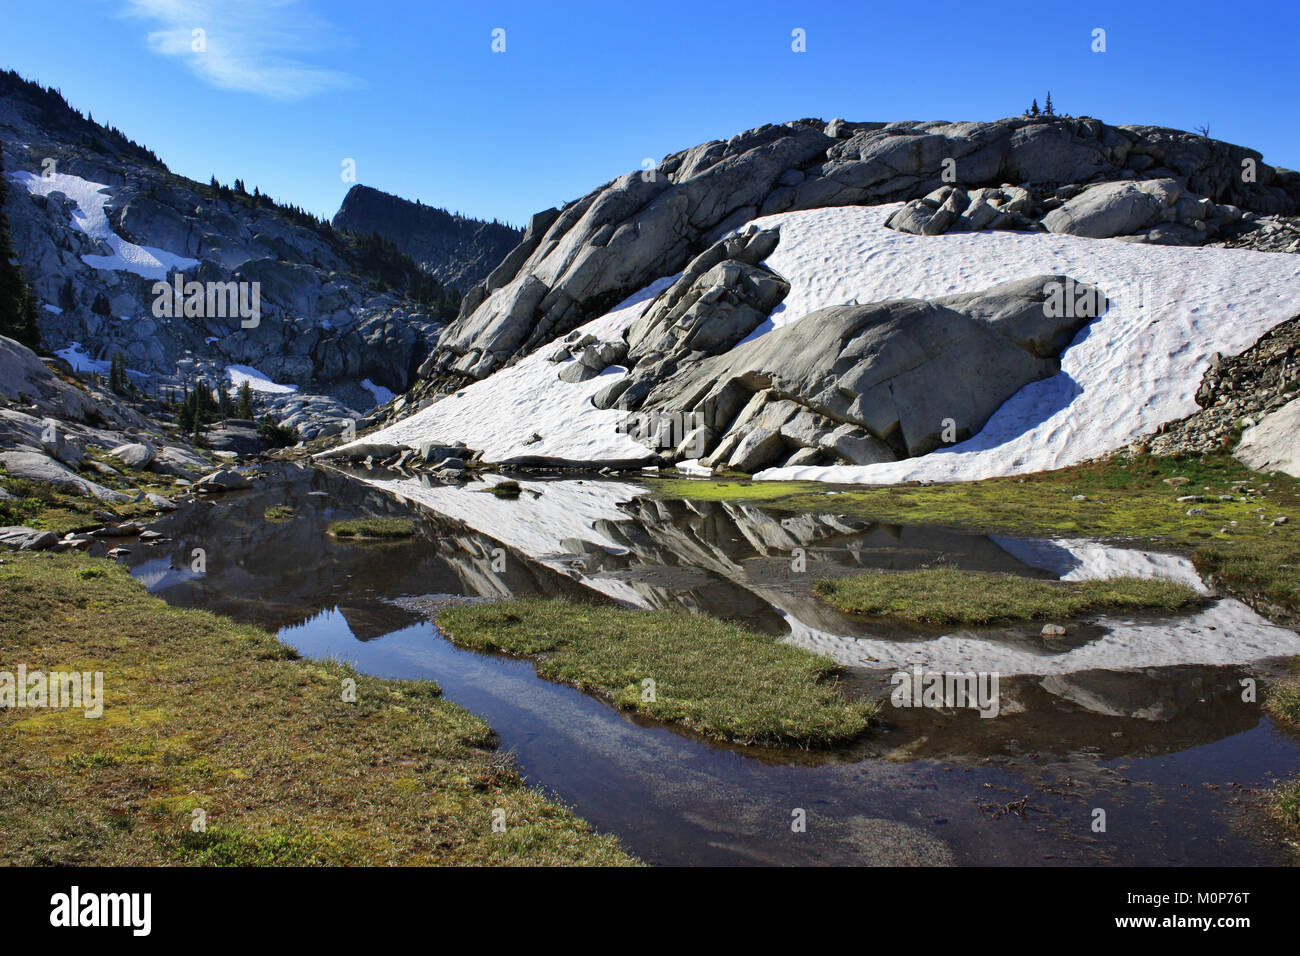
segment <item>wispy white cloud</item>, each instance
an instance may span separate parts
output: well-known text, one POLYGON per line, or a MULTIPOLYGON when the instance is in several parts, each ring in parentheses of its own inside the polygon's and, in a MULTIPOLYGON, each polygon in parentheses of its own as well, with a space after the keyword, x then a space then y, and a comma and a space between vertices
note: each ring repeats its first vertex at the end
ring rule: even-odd
POLYGON ((126 0, 126 14, 147 20, 158 26, 146 36, 151 51, 181 61, 202 80, 218 88, 251 93, 282 101, 298 100, 324 91, 357 87, 361 81, 346 72, 314 65, 303 58, 339 45, 336 31, 326 22, 313 14, 301 0, 126 0))

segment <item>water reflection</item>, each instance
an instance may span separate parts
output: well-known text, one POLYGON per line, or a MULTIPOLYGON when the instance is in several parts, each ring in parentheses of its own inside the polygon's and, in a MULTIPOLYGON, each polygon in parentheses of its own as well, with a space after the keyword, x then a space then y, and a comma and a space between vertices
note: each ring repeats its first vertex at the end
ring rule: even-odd
MULTIPOLYGON (((268 473, 253 490, 195 502, 153 524, 168 540, 129 544, 132 572, 172 604, 206 608, 272 629, 308 654, 340 656, 382 676, 436 678, 450 698, 484 717, 517 754, 530 779, 552 789, 592 822, 619 834, 636 853, 660 862, 982 863, 997 862, 1247 863, 1279 861, 1282 849, 1234 830, 1238 818, 1227 787, 1257 785, 1298 764, 1296 744, 1262 720, 1258 704, 1241 700, 1240 679, 1258 674, 1247 620, 1225 645, 1247 637, 1241 659, 1104 667, 1041 669, 1001 679, 1001 716, 987 721, 970 711, 885 708, 887 726, 844 753, 791 754, 718 747, 669 728, 646 726, 574 690, 538 680, 530 663, 455 649, 429 624, 430 608, 447 598, 545 595, 617 600, 637 606, 682 607, 740 620, 774 635, 829 635, 861 659, 864 647, 899 653, 899 659, 849 671, 853 691, 887 695, 889 669, 960 635, 853 620, 820 603, 808 590, 814 579, 865 567, 912 568, 938 563, 1045 578, 1093 573, 1116 555, 1077 543, 1029 542, 823 516, 782 516, 751 507, 656 501, 630 482, 537 482, 517 501, 406 478, 368 484, 338 472, 288 467, 268 473), (364 515, 414 517, 416 537, 383 545, 344 544, 325 534, 329 522, 364 515), (1100 839, 1088 829, 1088 810, 1104 803, 1111 811, 1113 839, 1100 839), (1033 794, 1027 819, 996 817, 990 807, 1033 794), (788 829, 791 807, 805 807, 814 826, 798 837, 788 829), (268 523, 263 514, 270 505, 290 505, 294 520, 268 523), (195 547, 206 552, 206 574, 190 569, 195 547), (804 549, 807 572, 790 570, 795 548, 804 549)), ((1006 652, 1033 660, 1069 661, 1113 635, 1147 627, 1184 656, 1202 653, 1212 632, 1186 639, 1187 620, 1166 618, 1084 626, 1050 646, 1033 628, 1004 628, 970 637, 966 653, 1006 652)), ((1183 574, 1177 560, 1131 552, 1150 573, 1183 574)))

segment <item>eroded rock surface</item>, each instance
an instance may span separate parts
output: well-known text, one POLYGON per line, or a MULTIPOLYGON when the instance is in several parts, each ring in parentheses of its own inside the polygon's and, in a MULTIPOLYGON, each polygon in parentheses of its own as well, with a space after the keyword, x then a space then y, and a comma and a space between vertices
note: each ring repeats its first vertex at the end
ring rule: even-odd
MULTIPOLYGON (((659 277, 685 270, 721 237, 759 215, 830 206, 908 201, 892 225, 924 236, 957 229, 1048 229, 1080 235, 1128 236, 1140 241, 1202 244, 1250 217, 1300 213, 1300 174, 1266 165, 1256 151, 1181 131, 1149 126, 1111 126, 1090 118, 1020 116, 986 123, 920 122, 877 123, 807 120, 763 127, 667 156, 653 171, 630 173, 563 207, 534 216, 521 243, 484 282, 467 293, 458 318, 448 326, 419 372, 437 387, 480 378, 595 317, 659 277)), ((704 269, 680 290, 683 300, 693 295, 704 269)))
POLYGON ((642 422, 682 421, 690 432, 668 457, 702 457, 702 464, 751 471, 788 462, 869 464, 922 455, 975 434, 999 406, 1027 383, 1059 372, 1059 355, 1078 331, 1106 308, 1101 291, 1063 276, 1037 276, 974 293, 923 300, 906 299, 823 309, 718 356, 706 358, 654 385, 627 425, 629 432, 650 442, 662 439, 643 427, 642 422))

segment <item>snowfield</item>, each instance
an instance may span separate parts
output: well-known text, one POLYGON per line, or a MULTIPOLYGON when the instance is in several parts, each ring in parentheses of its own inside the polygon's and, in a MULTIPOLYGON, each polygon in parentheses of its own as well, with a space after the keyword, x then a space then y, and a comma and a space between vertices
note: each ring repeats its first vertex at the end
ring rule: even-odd
MULTIPOLYGON (((482 450, 486 461, 497 462, 524 456, 546 456, 576 462, 632 460, 647 458, 647 449, 616 429, 627 413, 617 410, 598 410, 588 400, 610 382, 610 376, 626 372, 608 372, 585 382, 570 384, 557 379, 561 365, 546 360, 558 347, 550 345, 410 417, 363 439, 416 446, 422 441, 464 440, 470 447, 482 450)), ((647 307, 655 295, 674 281, 675 276, 658 280, 605 315, 583 326, 583 331, 606 341, 618 336, 647 307)))
MULTIPOLYGON (((878 465, 768 469, 756 477, 884 484, 908 480, 966 480, 1059 468, 1109 452, 1197 409, 1193 397, 1213 353, 1234 354, 1246 349, 1271 327, 1300 314, 1300 255, 1164 246, 1039 233, 984 232, 920 237, 889 230, 882 224, 898 204, 820 209, 759 218, 757 226, 780 226, 781 243, 766 263, 791 283, 791 294, 751 338, 829 305, 969 292, 1037 274, 1059 272, 1099 286, 1111 300, 1109 312, 1080 332, 1062 358, 1061 373, 1028 385, 1000 407, 978 436, 920 458, 878 465)), ((623 413, 593 409, 588 399, 621 370, 576 385, 560 382, 549 344, 515 364, 366 439, 415 445, 422 440, 462 440, 496 462, 533 454, 596 463, 643 457, 646 449, 615 430, 623 413)), ((581 330, 605 340, 619 335, 675 277, 661 279, 581 330)))
POLYGON ((246 382, 249 386, 251 391, 262 394, 289 394, 298 391, 298 387, 294 385, 287 385, 276 383, 268 376, 256 369, 249 366, 235 364, 226 367, 226 374, 231 384, 228 389, 229 393, 233 395, 237 393, 241 386, 246 382))
POLYGON ((59 191, 76 203, 77 208, 72 217, 72 226, 92 238, 106 244, 113 250, 112 255, 82 255, 82 261, 95 268, 128 271, 147 279, 161 280, 171 271, 199 266, 199 260, 183 257, 157 248, 134 245, 113 232, 103 208, 110 197, 103 191, 109 188, 106 184, 95 183, 69 174, 55 173, 47 177, 22 171, 10 176, 14 181, 24 186, 30 194, 45 196, 59 191))
POLYGON ((111 361, 96 360, 86 352, 80 342, 74 341, 63 349, 55 351, 54 354, 65 361, 78 373, 106 374, 111 369, 111 361))
POLYGON ((1060 468, 1111 451, 1197 410, 1194 397, 1212 353, 1239 354, 1269 329, 1300 314, 1300 257, 1291 254, 1149 245, 1051 234, 994 232, 918 237, 883 228, 892 206, 811 210, 757 220, 761 225, 781 224, 781 241, 767 264, 792 282, 792 290, 773 320, 856 299, 862 303, 903 296, 928 297, 973 291, 1041 273, 1062 273, 1101 288, 1111 301, 1108 312, 1079 333, 1062 358, 1062 372, 1024 387, 999 409, 976 437, 920 458, 879 465, 768 469, 756 477, 874 483, 914 480, 966 480, 1060 468))

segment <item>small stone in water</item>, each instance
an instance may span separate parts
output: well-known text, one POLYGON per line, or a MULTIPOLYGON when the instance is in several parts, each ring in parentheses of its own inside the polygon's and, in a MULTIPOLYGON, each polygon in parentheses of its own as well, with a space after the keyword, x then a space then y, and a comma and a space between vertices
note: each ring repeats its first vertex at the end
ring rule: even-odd
POLYGON ((1043 626, 1041 631, 1041 635, 1047 637, 1056 637, 1063 636, 1066 632, 1066 628, 1060 625, 1050 623, 1043 626))

